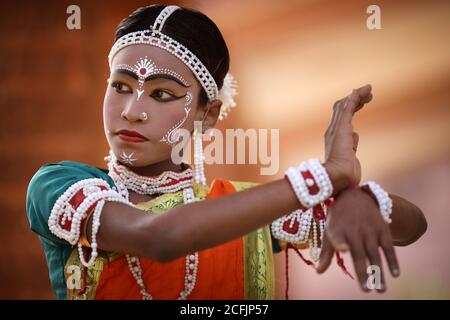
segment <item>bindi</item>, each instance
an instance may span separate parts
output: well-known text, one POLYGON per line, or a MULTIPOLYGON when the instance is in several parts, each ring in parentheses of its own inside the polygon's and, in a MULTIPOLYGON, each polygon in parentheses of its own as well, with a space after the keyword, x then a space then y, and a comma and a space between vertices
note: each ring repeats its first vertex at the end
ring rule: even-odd
POLYGON ((150 78, 160 76, 168 76, 169 79, 173 79, 181 84, 186 87, 190 87, 190 85, 181 75, 174 71, 166 68, 157 68, 156 64, 146 56, 141 58, 132 66, 125 64, 120 64, 115 67, 115 70, 124 70, 130 72, 138 81, 138 89, 136 89, 137 95, 137 99, 138 101, 144 92, 144 82, 150 78))

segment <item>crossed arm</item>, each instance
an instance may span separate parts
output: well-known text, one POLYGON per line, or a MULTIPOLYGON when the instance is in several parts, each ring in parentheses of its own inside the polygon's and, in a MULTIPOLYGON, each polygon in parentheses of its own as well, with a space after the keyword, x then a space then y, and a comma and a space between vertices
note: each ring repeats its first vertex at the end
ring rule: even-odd
POLYGON ((427 222, 421 210, 413 204, 402 198, 391 194, 390 196, 393 201, 392 224, 386 224, 380 214, 376 203, 369 195, 359 189, 348 189, 341 193, 334 203, 329 213, 319 264, 316 271, 323 273, 329 266, 335 251, 349 251, 352 257, 354 268, 362 290, 369 291, 366 285, 368 276, 366 272, 368 264, 380 266, 381 271, 381 287, 377 291, 384 292, 386 288, 379 248, 383 251, 392 276, 396 277, 400 276, 400 267, 395 253, 394 246, 405 246, 414 242, 424 234, 427 228, 427 222))
MULTIPOLYGON (((215 246, 234 239, 269 224, 276 219, 301 207, 288 181, 283 178, 269 183, 236 193, 174 208, 161 215, 149 215, 136 208, 121 203, 107 202, 102 210, 101 225, 97 235, 98 248, 103 250, 136 255, 146 257, 156 261, 166 262, 190 253, 215 246)), ((358 136, 354 134, 351 121, 354 113, 371 99, 371 87, 362 87, 344 99, 340 107, 335 108, 327 142, 325 167, 333 183, 335 194, 339 194, 329 215, 318 272, 324 272, 330 263, 335 250, 341 251, 350 250, 361 285, 364 290, 366 260, 381 266, 378 248, 382 247, 385 253, 392 273, 398 275, 399 269, 393 245, 407 245, 418 239, 426 231, 426 221, 420 210, 409 202, 399 197, 393 196, 394 204, 392 217, 393 221, 389 228, 382 218, 375 202, 370 196, 358 189, 347 189, 360 179, 360 168, 354 151, 358 136)), ((92 221, 88 220, 88 241, 91 237, 92 221)))

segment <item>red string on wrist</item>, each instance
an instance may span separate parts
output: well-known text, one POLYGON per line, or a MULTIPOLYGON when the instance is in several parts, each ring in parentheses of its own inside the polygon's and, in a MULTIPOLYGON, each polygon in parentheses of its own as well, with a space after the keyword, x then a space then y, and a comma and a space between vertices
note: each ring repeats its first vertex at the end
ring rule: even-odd
POLYGON ((285 250, 285 268, 286 284, 285 295, 285 299, 288 300, 289 278, 288 273, 289 263, 289 259, 288 255, 289 253, 289 249, 293 249, 306 265, 312 266, 315 270, 315 266, 313 262, 303 257, 301 253, 298 248, 289 243, 287 243, 285 250))
POLYGON ((336 252, 337 263, 340 268, 341 268, 343 272, 349 276, 353 281, 354 279, 354 278, 349 272, 346 267, 344 263, 344 261, 339 252, 336 252))
POLYGON ((289 259, 288 255, 289 255, 288 251, 289 247, 288 248, 289 244, 288 245, 285 249, 285 272, 286 282, 285 295, 285 299, 288 300, 289 300, 288 296, 289 284, 289 271, 288 273, 289 266, 288 268, 289 263, 289 259))

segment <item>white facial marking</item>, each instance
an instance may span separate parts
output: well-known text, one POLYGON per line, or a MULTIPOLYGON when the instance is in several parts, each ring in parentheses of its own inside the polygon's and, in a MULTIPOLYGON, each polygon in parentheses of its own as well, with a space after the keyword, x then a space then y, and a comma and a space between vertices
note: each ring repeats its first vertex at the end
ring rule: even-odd
POLYGON ((144 92, 144 83, 146 78, 152 75, 157 74, 162 74, 169 75, 174 77, 186 86, 189 87, 190 85, 183 77, 176 72, 172 70, 165 68, 157 68, 154 62, 150 58, 149 60, 146 55, 143 59, 142 57, 135 63, 134 67, 127 64, 120 64, 115 67, 115 70, 126 70, 131 72, 135 74, 138 78, 138 89, 136 89, 137 95, 136 100, 139 100, 141 96, 144 92))
POLYGON ((134 158, 133 159, 134 152, 131 152, 129 155, 124 152, 126 151, 123 151, 121 156, 120 156, 122 161, 127 164, 128 164, 132 165, 134 161, 138 160, 134 158))
POLYGON ((188 91, 186 94, 185 99, 185 105, 184 109, 185 113, 184 117, 179 121, 161 138, 160 142, 164 142, 170 145, 176 144, 178 141, 180 137, 180 132, 179 128, 183 125, 187 118, 191 110, 189 106, 192 101, 192 93, 188 91))

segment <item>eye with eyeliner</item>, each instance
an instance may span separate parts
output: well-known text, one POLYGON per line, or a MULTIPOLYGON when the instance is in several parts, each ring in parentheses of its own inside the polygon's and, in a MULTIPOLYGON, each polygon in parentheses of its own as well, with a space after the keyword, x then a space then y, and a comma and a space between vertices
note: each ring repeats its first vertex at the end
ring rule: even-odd
POLYGON ((160 102, 166 102, 180 99, 180 98, 184 97, 184 95, 180 96, 176 96, 172 93, 165 90, 160 89, 157 89, 153 90, 152 94, 150 94, 150 97, 160 102), (167 96, 169 96, 169 98, 164 98, 160 96, 165 94, 167 96), (159 95, 157 94, 160 93, 159 95))
MULTIPOLYGON (((148 96, 159 102, 166 102, 180 99, 181 98, 185 95, 177 96, 171 92, 161 89, 154 89, 150 95, 148 96)), ((125 83, 121 81, 112 81, 111 86, 117 93, 122 94, 132 94, 133 90, 130 86, 125 83)))
POLYGON ((133 93, 133 91, 131 88, 131 87, 124 83, 119 81, 114 81, 111 83, 111 87, 118 93, 133 93), (127 89, 129 90, 124 90, 123 87, 129 88, 127 89))

